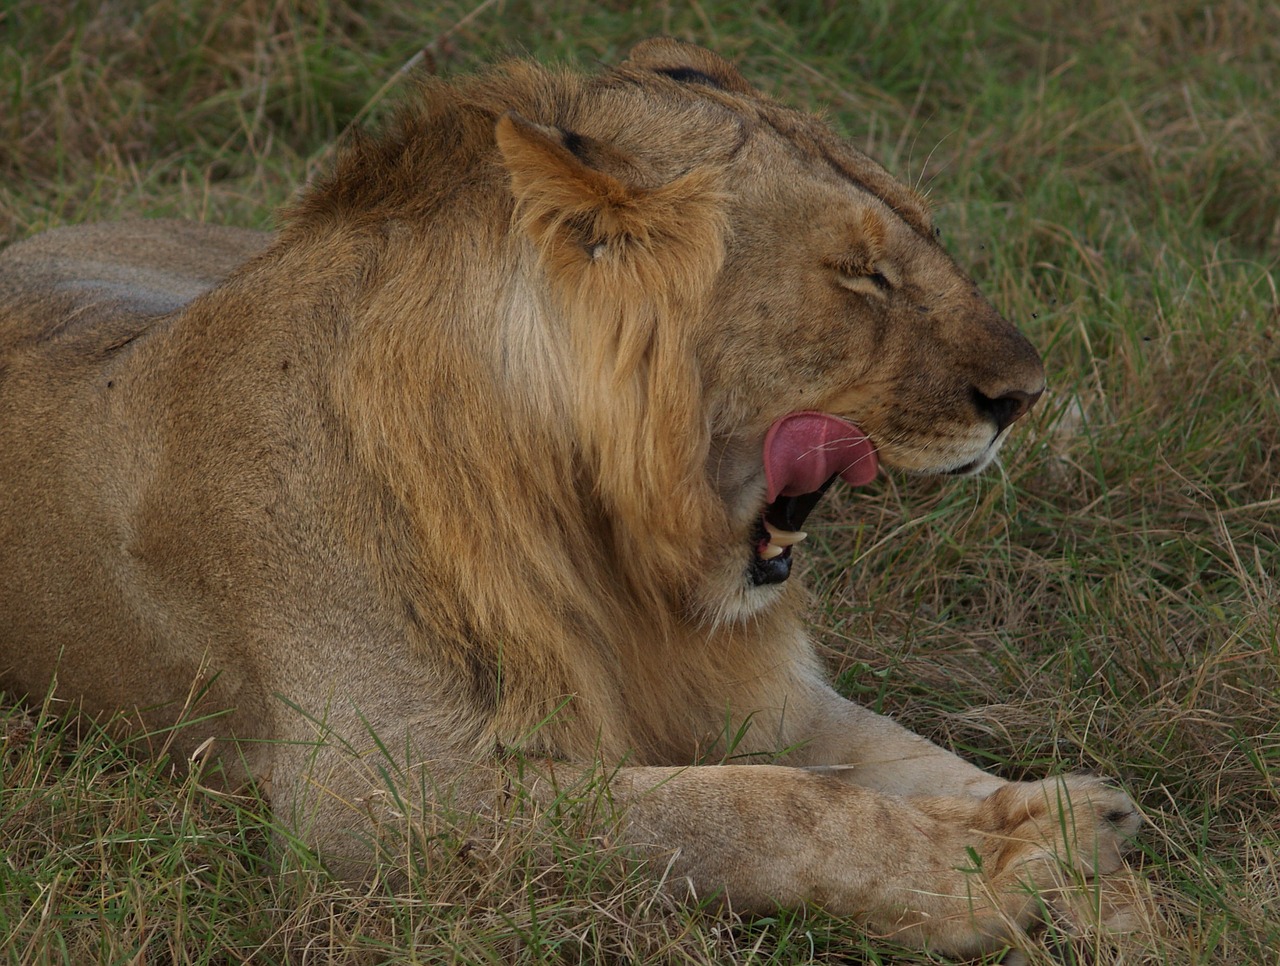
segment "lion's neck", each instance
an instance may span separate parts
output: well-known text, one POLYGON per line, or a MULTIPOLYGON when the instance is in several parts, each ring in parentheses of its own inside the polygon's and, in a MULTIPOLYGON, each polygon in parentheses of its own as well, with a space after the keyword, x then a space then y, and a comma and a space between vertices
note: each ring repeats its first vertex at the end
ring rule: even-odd
MULTIPOLYGON (((315 304, 337 315, 338 348, 328 374, 333 407, 348 436, 353 464, 351 506, 378 507, 363 549, 393 613, 404 614, 403 631, 425 657, 449 667, 494 701, 494 741, 506 742, 538 730, 548 752, 635 754, 656 761, 705 745, 723 717, 723 690, 709 685, 741 668, 742 634, 714 633, 687 615, 683 578, 655 579, 642 532, 619 521, 575 432, 571 366, 552 311, 526 281, 495 286, 491 279, 528 279, 529 271, 469 265, 458 249, 385 237, 364 247, 347 237, 329 253, 330 291, 315 293, 315 304)), ((695 574, 702 563, 693 552, 682 563, 695 574)), ((288 275, 287 245, 279 270, 288 275)), ((311 234, 297 243, 319 244, 311 234)))

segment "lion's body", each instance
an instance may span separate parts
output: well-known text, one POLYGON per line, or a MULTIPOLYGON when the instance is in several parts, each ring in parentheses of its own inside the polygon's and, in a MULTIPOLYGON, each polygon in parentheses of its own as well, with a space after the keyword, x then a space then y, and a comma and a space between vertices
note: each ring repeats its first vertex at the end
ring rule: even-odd
MULTIPOLYGON (((518 747, 533 758, 628 764, 614 779, 636 843, 678 849, 698 888, 724 887, 744 907, 813 899, 954 950, 976 948, 1009 933, 998 916, 1026 919, 1026 902, 998 883, 992 913, 942 920, 930 893, 964 860, 975 824, 999 839, 1032 822, 1039 851, 1055 840, 1052 797, 1000 781, 835 695, 823 681, 785 575, 761 556, 765 432, 791 411, 837 413, 867 432, 884 465, 931 472, 983 465, 1042 382, 1038 358, 936 245, 920 200, 811 119, 760 99, 728 65, 697 49, 657 41, 602 79, 551 73, 521 63, 454 87, 436 86, 385 136, 357 148, 292 210, 278 236, 166 222, 55 231, 0 254, 0 667, 7 689, 40 696, 51 684, 91 714, 134 713, 151 741, 184 758, 215 743, 228 767, 269 780, 278 808, 333 854, 343 853, 388 756, 405 784, 483 805, 499 749, 518 747), (736 753, 788 751, 775 766, 693 767, 723 736, 751 719, 736 753), (834 778, 799 767, 841 765, 834 778)), ((1081 779, 1072 792, 1085 808, 1129 809, 1123 796, 1081 779)), ((1110 853, 1124 834, 1089 819, 1088 842, 1110 853)))

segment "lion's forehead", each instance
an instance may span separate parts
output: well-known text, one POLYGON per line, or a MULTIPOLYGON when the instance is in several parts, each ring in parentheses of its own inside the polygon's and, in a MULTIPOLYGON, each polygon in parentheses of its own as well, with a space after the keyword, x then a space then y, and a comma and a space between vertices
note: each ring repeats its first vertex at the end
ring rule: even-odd
MULTIPOLYGON (((587 86, 565 120, 579 132, 615 146, 646 164, 645 180, 657 181, 678 176, 693 165, 712 164, 734 169, 726 186, 732 195, 772 184, 784 189, 808 189, 819 183, 837 183, 878 201, 919 235, 932 236, 932 226, 928 203, 917 191, 895 178, 877 162, 851 145, 821 118, 787 107, 759 94, 728 91, 699 82, 681 82, 661 73, 632 71, 614 72, 587 86)), ((779 199, 788 192, 773 192, 779 199)))

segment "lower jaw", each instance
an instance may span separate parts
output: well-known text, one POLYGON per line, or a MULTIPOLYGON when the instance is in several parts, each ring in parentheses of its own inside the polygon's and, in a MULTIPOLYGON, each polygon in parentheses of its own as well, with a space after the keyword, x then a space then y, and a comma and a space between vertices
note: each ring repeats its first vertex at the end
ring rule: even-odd
POLYGON ((979 458, 956 468, 943 471, 943 475, 958 476, 970 475, 979 471, 985 464, 983 460, 979 458))
POLYGON ((791 555, 790 548, 786 548, 783 553, 770 559, 765 559, 755 554, 747 570, 747 577, 754 587, 781 583, 787 580, 791 571, 791 555))

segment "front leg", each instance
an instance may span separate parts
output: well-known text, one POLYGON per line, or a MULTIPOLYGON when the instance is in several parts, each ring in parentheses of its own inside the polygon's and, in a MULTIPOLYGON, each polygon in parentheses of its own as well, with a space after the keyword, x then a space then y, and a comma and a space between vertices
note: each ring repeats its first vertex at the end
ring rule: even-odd
POLYGON ((796 750, 782 760, 786 763, 825 772, 846 782, 897 796, 927 795, 984 798, 1007 783, 911 731, 891 719, 839 696, 827 684, 815 683, 807 695, 805 718, 801 725, 796 750))
POLYGON ((780 905, 817 904, 832 913, 856 918, 878 934, 954 956, 978 954, 1021 942, 1041 911, 1033 891, 1052 905, 1073 871, 1091 877, 1118 869, 1125 840, 1136 830, 1137 818, 1126 796, 1094 780, 1071 779, 1033 791, 1031 786, 1008 785, 981 801, 952 797, 898 798, 802 769, 760 765, 622 769, 611 781, 611 791, 624 808, 626 837, 633 846, 664 856, 674 854, 672 869, 700 897, 720 894, 737 911, 766 914, 780 905))

